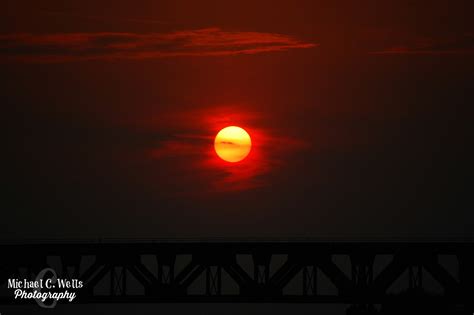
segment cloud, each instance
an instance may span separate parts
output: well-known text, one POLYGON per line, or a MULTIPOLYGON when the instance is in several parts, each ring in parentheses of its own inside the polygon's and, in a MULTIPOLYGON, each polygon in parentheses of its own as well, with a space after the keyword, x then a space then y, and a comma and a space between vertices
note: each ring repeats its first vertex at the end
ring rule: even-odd
MULTIPOLYGON (((193 191, 199 195, 211 192, 226 192, 250 190, 270 185, 269 176, 276 171, 285 169, 294 155, 308 149, 310 144, 289 134, 285 135, 275 129, 263 126, 262 121, 264 117, 261 113, 246 111, 242 109, 229 107, 219 107, 217 108, 209 108, 205 111, 199 110, 169 113, 174 117, 170 125, 164 127, 169 132, 173 132, 167 138, 156 142, 149 152, 150 157, 155 160, 161 165, 171 160, 174 168, 167 170, 170 174, 166 177, 168 182, 175 181, 179 182, 176 186, 186 186, 185 181, 192 181, 186 185, 193 185, 193 191), (252 138, 252 150, 246 159, 238 163, 229 163, 219 159, 214 151, 214 137, 220 129, 229 125, 239 125, 245 128, 252 138), (196 178, 199 178, 200 184, 195 186, 196 178)), ((153 128, 163 128, 162 124, 155 122, 153 128)), ((163 120, 170 121, 162 117, 163 120)))
POLYGON ((415 38, 406 40, 402 43, 378 50, 372 51, 371 54, 384 55, 429 55, 451 55, 474 54, 474 35, 464 35, 462 36, 458 36, 439 38, 415 38))
POLYGON ((165 57, 216 56, 227 56, 245 54, 254 54, 316 47, 316 44, 301 41, 287 35, 257 32, 234 32, 224 31, 218 28, 205 28, 207 29, 186 30, 164 33, 149 33, 145 34, 104 32, 100 33, 70 33, 37 35, 33 34, 14 34, 0 35, 0 54, 3 60, 42 63, 69 62, 95 60, 106 60, 129 59, 136 60, 161 58, 165 57))

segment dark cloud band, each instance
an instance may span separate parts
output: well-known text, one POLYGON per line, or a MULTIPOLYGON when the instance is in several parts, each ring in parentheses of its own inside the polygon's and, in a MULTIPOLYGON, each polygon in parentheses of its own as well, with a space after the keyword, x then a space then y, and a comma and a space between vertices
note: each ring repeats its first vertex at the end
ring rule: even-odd
POLYGON ((315 47, 317 44, 300 41, 290 36, 272 33, 250 32, 232 32, 224 31, 218 28, 209 28, 205 29, 188 30, 165 33, 151 33, 147 34, 106 32, 102 33, 71 33, 38 35, 28 34, 18 34, 0 35, 0 54, 3 60, 46 63, 51 62, 67 62, 93 60, 135 59, 150 59, 168 57, 193 56, 225 56, 243 54, 253 54, 315 47))

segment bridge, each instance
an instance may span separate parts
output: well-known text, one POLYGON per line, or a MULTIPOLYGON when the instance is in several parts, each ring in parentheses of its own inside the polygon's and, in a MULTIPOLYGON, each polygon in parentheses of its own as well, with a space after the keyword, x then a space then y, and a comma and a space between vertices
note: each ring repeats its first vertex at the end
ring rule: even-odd
POLYGON ((0 304, 28 303, 28 300, 14 300, 12 290, 6 288, 8 279, 36 279, 39 273, 46 268, 53 268, 59 278, 80 279, 85 285, 77 291, 76 303, 331 303, 352 305, 348 310, 348 314, 370 314, 376 304, 385 311, 409 307, 459 314, 471 314, 474 310, 474 243, 470 241, 379 241, 251 240, 247 241, 215 240, 200 241, 186 240, 170 240, 116 241, 110 240, 97 242, 46 242, 0 244, 2 256, 0 279, 1 285, 0 304))

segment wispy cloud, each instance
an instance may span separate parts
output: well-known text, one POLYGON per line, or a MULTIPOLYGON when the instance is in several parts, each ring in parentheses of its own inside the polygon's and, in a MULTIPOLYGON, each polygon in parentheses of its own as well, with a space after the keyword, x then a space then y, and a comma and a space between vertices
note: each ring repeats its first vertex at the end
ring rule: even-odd
POLYGON ((404 41, 392 46, 370 52, 371 54, 384 55, 402 55, 406 54, 419 55, 451 55, 474 54, 474 35, 463 35, 461 36, 455 36, 447 38, 445 37, 441 38, 417 38, 404 41))
POLYGON ((294 154, 307 150, 311 145, 304 140, 284 134, 280 131, 260 126, 263 119, 262 113, 243 111, 239 108, 227 107, 216 107, 205 110, 177 111, 162 119, 168 121, 168 125, 159 124, 154 119, 153 129, 164 126, 168 132, 175 130, 176 132, 157 142, 149 151, 149 155, 161 165, 169 161, 173 162, 175 174, 169 176, 167 180, 184 182, 188 180, 199 178, 200 185, 195 185, 194 191, 201 195, 207 192, 227 192, 249 190, 270 185, 269 176, 272 172, 286 168, 294 154), (220 129, 229 125, 237 125, 247 129, 252 139, 252 150, 246 159, 238 163, 228 163, 218 158, 214 150, 214 137, 220 129), (167 117, 175 117, 171 120, 167 117))
POLYGON ((101 33, 70 33, 37 35, 31 34, 18 34, 0 35, 0 54, 3 60, 44 63, 84 61, 91 60, 142 59, 151 59, 167 57, 198 56, 226 56, 244 54, 254 54, 316 47, 317 44, 301 41, 290 36, 281 34, 256 32, 231 32, 222 30, 218 28, 177 31, 168 33, 150 33, 146 34, 105 32, 101 33))

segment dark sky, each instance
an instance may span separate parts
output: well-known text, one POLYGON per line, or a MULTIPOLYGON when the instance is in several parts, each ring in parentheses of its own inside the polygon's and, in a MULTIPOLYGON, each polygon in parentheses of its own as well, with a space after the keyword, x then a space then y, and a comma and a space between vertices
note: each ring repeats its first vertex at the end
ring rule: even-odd
POLYGON ((393 236, 470 234, 474 227, 472 197, 467 187, 472 161, 472 137, 468 131, 473 119, 469 112, 474 100, 474 3, 468 1, 194 1, 3 1, 0 13, 0 95, 2 111, 6 184, 0 217, 2 239, 38 238, 159 237, 198 237, 393 236), (249 131, 254 145, 249 157, 235 166, 220 161, 213 151, 213 137, 226 125, 240 125, 249 131))

